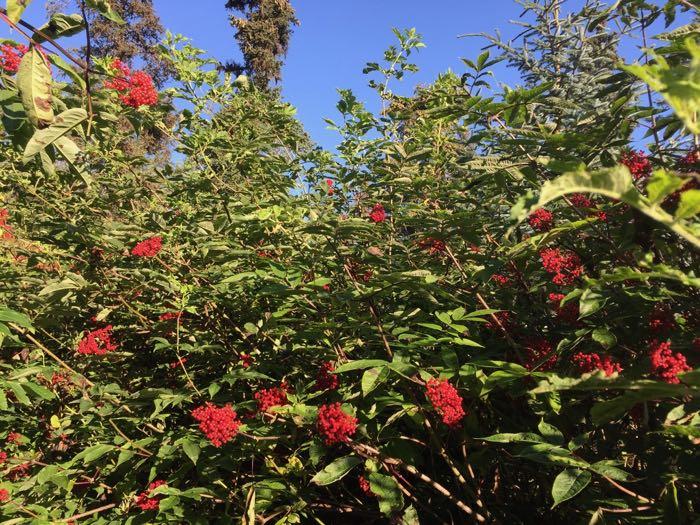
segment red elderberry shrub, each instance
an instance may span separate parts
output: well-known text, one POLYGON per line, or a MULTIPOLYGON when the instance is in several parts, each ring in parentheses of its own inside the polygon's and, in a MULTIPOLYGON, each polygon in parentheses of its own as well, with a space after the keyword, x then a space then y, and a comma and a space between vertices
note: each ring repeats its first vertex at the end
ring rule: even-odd
POLYGON ((418 244, 421 249, 428 251, 429 255, 443 254, 446 250, 446 244, 441 240, 430 237, 425 237, 427 238, 421 240, 418 244))
POLYGON ((317 429, 323 438, 326 445, 332 445, 339 443, 347 442, 355 432, 357 427, 357 419, 343 411, 339 402, 323 405, 319 409, 317 421, 317 429))
POLYGON ((112 325, 105 326, 107 327, 87 332, 85 334, 78 344, 77 352, 86 355, 104 355, 115 350, 119 347, 112 340, 112 325))
POLYGON ((149 496, 152 491, 161 486, 166 485, 166 482, 162 480, 157 480, 149 484, 148 489, 137 496, 135 503, 136 506, 140 507, 142 511, 157 510, 159 507, 159 502, 163 499, 164 495, 159 494, 152 497, 149 496))
POLYGON ((591 208, 593 205, 592 201, 585 194, 581 193, 575 193, 568 196, 569 200, 575 207, 580 208, 591 208))
POLYGON ((259 412, 268 412, 273 407, 286 405, 288 404, 287 395, 287 388, 285 383, 282 383, 280 387, 275 387, 268 389, 263 389, 255 393, 254 397, 257 400, 259 412))
POLYGON ((136 71, 132 73, 127 65, 116 58, 111 65, 115 72, 116 78, 109 81, 105 82, 105 87, 109 89, 113 89, 120 93, 119 98, 121 102, 125 105, 136 108, 144 105, 149 106, 155 105, 158 101, 158 93, 154 85, 151 77, 146 73, 142 71, 136 71))
POLYGON ((322 364, 318 371, 315 385, 315 389, 319 391, 334 390, 338 389, 340 384, 339 377, 335 374, 331 373, 335 370, 335 363, 328 361, 322 364))
POLYGON ((509 276, 502 274, 494 274, 491 276, 491 280, 492 280, 498 284, 499 286, 504 287, 508 286, 510 284, 511 280, 509 276))
POLYGON ((359 477, 358 475, 358 484, 361 490, 365 495, 370 496, 374 496, 376 495, 372 492, 371 487, 369 482, 364 475, 360 475, 359 477))
POLYGON ((583 275, 583 269, 580 259, 576 253, 555 248, 547 248, 539 252, 543 267, 548 273, 553 274, 552 283, 559 285, 570 285, 574 283, 576 279, 583 275))
POLYGON ((624 152, 621 157, 620 162, 628 168, 632 176, 635 181, 648 178, 652 171, 652 167, 648 157, 641 151, 629 150, 631 151, 624 152))
POLYGON ((4 464, 6 462, 7 458, 7 453, 3 451, 0 451, 0 465, 4 464))
POLYGON ((0 503, 3 503, 9 500, 9 493, 7 489, 0 489, 0 503))
POLYGON ((649 330, 655 333, 667 332, 676 327, 676 322, 673 314, 667 305, 656 304, 649 318, 649 330))
POLYGON ((450 384, 446 379, 438 379, 432 378, 426 384, 426 396, 429 400, 446 425, 453 427, 459 424, 465 414, 462 405, 463 400, 455 387, 450 384))
POLYGON ((670 342, 664 342, 660 343, 655 340, 651 342, 650 356, 651 366, 652 373, 667 383, 676 384, 680 382, 678 374, 689 371, 691 369, 686 360, 685 356, 678 352, 674 354, 672 351, 670 342))
POLYGON ((528 219, 528 222, 535 231, 542 232, 550 230, 554 224, 554 220, 552 212, 544 208, 540 208, 531 213, 528 219))
POLYGON ((214 446, 218 448, 233 439, 237 434, 241 424, 235 411, 228 405, 222 407, 218 407, 209 402, 204 405, 199 407, 192 411, 192 415, 199 423, 199 429, 204 433, 214 446))
POLYGON ((162 238, 159 236, 154 236, 137 243, 131 251, 131 255, 139 257, 154 257, 162 250, 162 238))
POLYGON ((582 352, 578 352, 572 356, 572 360, 574 363, 582 373, 588 373, 597 370, 602 370, 606 376, 610 376, 616 372, 621 372, 622 368, 619 363, 615 362, 610 356, 604 356, 602 357, 596 353, 587 354, 582 352))
POLYGON ((561 300, 562 301, 566 295, 558 293, 550 293, 548 297, 551 304, 555 311, 557 319, 568 324, 577 324, 579 315, 579 307, 578 303, 571 301, 560 307, 561 300))
POLYGON ((4 209, 0 209, 0 238, 5 239, 10 239, 14 238, 12 231, 12 226, 7 223, 7 219, 9 215, 8 210, 4 209))
POLYGON ((2 44, 0 47, 0 67, 4 72, 13 74, 17 72, 22 58, 28 51, 27 47, 21 44, 2 44))
POLYGON ((242 353, 241 355, 240 353, 240 362, 242 367, 245 368, 249 368, 251 365, 253 361, 253 357, 249 354, 242 353))
POLYGON ((551 343, 546 339, 542 337, 532 337, 526 339, 523 344, 524 354, 524 359, 523 366, 529 370, 533 370, 537 366, 538 371, 548 371, 553 369, 557 361, 557 356, 551 343))
POLYGON ((333 195, 334 193, 334 189, 333 184, 334 184, 333 180, 329 179, 326 179, 325 182, 327 186, 327 194, 329 195, 333 195))
POLYGON ((384 208, 381 204, 377 203, 374 206, 369 216, 370 220, 376 223, 380 223, 385 221, 386 217, 386 212, 384 208))

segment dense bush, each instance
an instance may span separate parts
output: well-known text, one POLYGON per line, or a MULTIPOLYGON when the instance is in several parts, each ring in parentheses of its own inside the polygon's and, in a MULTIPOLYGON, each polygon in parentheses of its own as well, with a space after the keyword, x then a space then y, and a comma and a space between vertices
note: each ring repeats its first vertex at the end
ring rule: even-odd
MULTIPOLYGON (((383 105, 374 115, 350 91, 340 91, 337 152, 315 148, 279 95, 226 75, 181 37, 168 36, 161 49, 178 83, 157 94, 149 76, 112 61, 97 61, 77 72, 40 43, 80 29, 80 17, 61 15, 35 34, 29 50, 11 42, 2 48, 2 148, 0 152, 0 516, 8 523, 316 523, 615 522, 690 523, 699 519, 700 444, 699 299, 700 198, 697 149, 700 61, 695 24, 665 32, 648 63, 619 67, 618 41, 675 18, 676 1, 660 9, 634 0, 609 7, 592 2, 565 17, 558 1, 530 4, 524 38, 513 42, 490 41, 492 48, 470 62, 463 77, 448 72, 407 98, 391 93, 391 84, 416 68, 409 60, 422 43, 415 31, 396 32, 399 44, 365 69, 383 105), (172 140, 175 162, 130 156, 122 145, 155 128, 172 140), (499 60, 520 70, 523 87, 494 88, 487 72, 499 60), (174 127, 166 124, 174 106, 181 108, 174 127)), ((22 2, 10 2, 8 24, 18 23, 22 2)), ((117 23, 106 2, 91 2, 117 23)))

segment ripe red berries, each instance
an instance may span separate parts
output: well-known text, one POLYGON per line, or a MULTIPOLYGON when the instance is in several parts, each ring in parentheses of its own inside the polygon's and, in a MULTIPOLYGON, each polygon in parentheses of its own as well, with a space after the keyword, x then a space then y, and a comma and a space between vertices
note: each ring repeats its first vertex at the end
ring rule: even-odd
POLYGON ((543 267, 548 273, 553 274, 552 283, 559 285, 570 285, 574 283, 576 279, 583 275, 583 269, 580 259, 576 253, 556 248, 547 248, 539 252, 543 267))
POLYGON ((335 369, 334 362, 329 361, 322 364, 318 371, 315 387, 317 391, 334 390, 338 389, 340 383, 338 375, 332 373, 335 369))
POLYGON ((456 426, 464 417, 465 413, 462 407, 462 399, 455 387, 450 384, 446 379, 438 379, 432 378, 426 384, 426 396, 440 416, 445 424, 452 427, 456 426))
POLYGON ((377 203, 374 206, 369 216, 370 220, 376 223, 384 222, 386 218, 386 212, 384 208, 381 204, 377 203))
POLYGON ((132 73, 127 65, 116 58, 112 63, 112 67, 116 72, 116 77, 112 80, 105 82, 105 86, 109 89, 113 89, 120 93, 119 98, 123 104, 132 107, 137 108, 144 105, 149 106, 155 105, 158 101, 158 94, 151 77, 146 73, 142 71, 136 71, 132 73))
POLYGON ((582 352, 578 352, 572 356, 572 360, 582 373, 587 373, 592 372, 595 370, 600 370, 604 372, 606 376, 610 376, 616 372, 620 372, 622 368, 619 363, 615 362, 610 356, 604 356, 602 357, 596 353, 587 354, 582 352))
POLYGON ((139 242, 135 245, 131 252, 132 256, 143 257, 154 257, 161 251, 162 247, 162 238, 159 236, 155 236, 139 242))
POLYGON ((0 489, 0 503, 3 503, 9 500, 9 491, 6 489, 0 489))
POLYGON ((317 429, 323 438, 326 445, 347 442, 355 432, 357 427, 357 419, 346 413, 341 409, 341 404, 337 402, 325 405, 322 405, 319 409, 317 420, 317 429))
POLYGON ((77 352, 86 355, 104 355, 115 350, 119 347, 112 340, 112 325, 105 326, 107 327, 87 332, 78 344, 77 352))
POLYGON ((667 383, 676 384, 680 382, 678 375, 692 369, 687 363, 685 356, 678 352, 674 354, 671 349, 671 342, 665 342, 660 343, 654 339, 651 344, 650 360, 651 362, 651 372, 667 383))
POLYGON ((192 411, 193 418, 199 422, 199 428, 207 437, 216 448, 220 447, 234 438, 238 432, 241 423, 238 419, 237 413, 228 405, 222 407, 218 407, 208 402, 204 405, 199 407, 192 411))
POLYGON ((635 181, 648 178, 652 172, 652 167, 648 157, 641 151, 630 150, 630 151, 623 153, 621 157, 620 162, 628 168, 632 176, 635 181))
POLYGON ((21 44, 2 44, 0 47, 0 67, 4 72, 13 74, 17 72, 22 58, 28 51, 27 47, 21 44))
POLYGON ((552 228, 554 224, 554 220, 552 212, 544 208, 540 208, 536 210, 529 216, 528 221, 530 225, 535 231, 542 232, 548 231, 552 228))
POLYGON ((157 480, 149 484, 148 489, 137 496, 135 503, 136 506, 140 507, 142 511, 158 510, 160 501, 164 496, 160 494, 149 498, 149 494, 158 487, 166 484, 166 482, 162 480, 157 480))
POLYGON ((268 412, 272 407, 281 406, 288 404, 287 395, 287 387, 285 383, 282 383, 280 387, 275 387, 268 389, 263 389, 255 393, 254 396, 258 403, 258 410, 261 412, 268 412))
POLYGON ((533 370, 536 366, 539 371, 548 371, 553 369, 557 361, 557 356, 551 343, 543 337, 532 337, 525 340, 523 344, 525 355, 523 365, 529 370, 533 370))
POLYGON ((0 239, 10 239, 14 238, 12 231, 12 226, 7 223, 7 219, 10 213, 5 209, 0 209, 0 239))

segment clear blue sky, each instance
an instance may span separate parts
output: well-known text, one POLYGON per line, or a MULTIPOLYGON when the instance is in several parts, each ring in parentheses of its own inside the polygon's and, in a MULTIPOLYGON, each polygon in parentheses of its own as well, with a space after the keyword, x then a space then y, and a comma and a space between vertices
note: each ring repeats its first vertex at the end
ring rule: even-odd
MULTIPOLYGON (((313 138, 324 147, 332 148, 337 142, 337 135, 327 129, 322 117, 336 118, 337 88, 352 88, 361 100, 374 101, 362 71, 365 62, 381 60, 383 49, 396 41, 390 29, 416 27, 427 45, 414 58, 422 71, 407 78, 401 86, 393 86, 398 92, 407 93, 416 83, 428 83, 440 73, 450 68, 458 73, 465 71, 459 57, 475 58, 485 42, 478 38, 458 38, 460 34, 485 32, 492 33, 498 28, 505 37, 514 35, 519 28, 508 22, 519 17, 522 8, 513 0, 438 0, 432 3, 416 0, 292 0, 300 22, 293 35, 283 74, 283 97, 298 108, 298 115, 313 138)), ((173 32, 183 34, 193 39, 195 45, 208 51, 210 55, 223 61, 240 56, 224 5, 224 0, 154 0, 164 26, 173 32)), ((34 0, 23 17, 31 23, 39 25, 45 20, 44 0, 34 0)), ((500 68, 497 76, 500 81, 512 84, 517 83, 516 73, 500 68)), ((1 28, 0 36, 8 35, 7 28, 1 28)), ((574 0, 571 5, 580 5, 582 0, 574 0)))

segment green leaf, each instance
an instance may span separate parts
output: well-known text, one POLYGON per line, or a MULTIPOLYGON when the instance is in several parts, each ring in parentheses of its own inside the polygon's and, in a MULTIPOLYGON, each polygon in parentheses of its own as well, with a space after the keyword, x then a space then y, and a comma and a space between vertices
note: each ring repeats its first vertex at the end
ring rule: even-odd
POLYGON ((12 323, 32 331, 34 330, 30 319, 24 314, 8 309, 4 308, 0 308, 0 321, 12 323))
POLYGON ((7 0, 6 6, 7 16, 13 23, 17 23, 20 19, 22 14, 31 2, 31 0, 7 0))
POLYGON ((590 289, 585 289, 579 299, 579 318, 583 318, 591 315, 599 310, 603 306, 604 302, 602 295, 590 289))
POLYGON ((85 81, 82 75, 73 67, 64 60, 60 55, 56 54, 48 54, 47 56, 49 61, 55 66, 60 69, 71 77, 71 80, 83 89, 86 87, 85 81))
POLYGON ((622 68, 638 77, 663 96, 690 131, 695 134, 700 134, 700 127, 697 116, 700 109, 700 46, 689 37, 684 46, 690 54, 691 60, 670 65, 662 55, 649 51, 654 60, 646 64, 623 65, 622 68))
POLYGON ((690 218, 700 213, 700 190, 696 189, 690 189, 681 193, 680 201, 677 209, 675 213, 675 219, 677 220, 690 218))
POLYGON ((544 437, 534 433, 522 432, 524 433, 501 433, 486 437, 476 438, 477 439, 489 442, 498 443, 544 443, 544 437))
POLYGON ((356 456, 345 456, 335 460, 320 471, 310 480, 312 482, 320 486, 329 485, 338 481, 344 477, 350 470, 362 462, 362 459, 356 456))
POLYGON ((522 446, 514 456, 549 465, 556 465, 582 467, 587 467, 588 463, 584 460, 574 456, 569 450, 547 443, 537 443, 535 444, 522 446))
POLYGON ((378 386, 388 378, 389 374, 389 370, 385 367, 378 367, 369 369, 364 372, 361 379, 362 396, 365 397, 371 393, 378 386))
POLYGON ((374 472, 369 474, 368 478, 370 483, 370 487, 372 491, 377 497, 379 504, 380 511, 389 516, 403 507, 404 502, 402 493, 397 483, 393 477, 374 472))
POLYGON ((90 447, 81 453, 82 455, 83 464, 87 464, 91 463, 95 461, 115 448, 113 445, 103 444, 98 444, 90 447))
POLYGON ((364 359, 362 360, 351 361, 340 366, 336 368, 335 373, 342 373, 376 367, 384 366, 389 364, 386 360, 368 359, 364 359))
POLYGON ((192 441, 188 440, 184 440, 182 443, 183 450, 190 460, 196 465, 198 458, 200 454, 200 448, 198 444, 192 441))
POLYGON ((557 428, 543 420, 542 419, 538 425, 538 430, 547 441, 554 444, 559 445, 564 444, 565 440, 564 435, 557 428))
POLYGON ((655 170, 646 187, 648 199, 652 205, 660 203, 669 195, 683 186, 685 182, 684 180, 662 169, 660 170, 655 170))
POLYGON ((561 472, 554 480, 551 491, 554 502, 552 509, 559 504, 574 497, 582 491, 590 482, 592 478, 591 473, 586 470, 575 468, 568 468, 561 472))
POLYGON ((613 347, 617 342, 616 336, 608 329, 603 327, 603 328, 595 328, 591 334, 592 339, 602 345, 606 349, 613 347))
POLYGON ((103 16, 111 21, 116 23, 123 26, 126 22, 122 18, 112 7, 110 3, 106 0, 86 0, 86 5, 96 10, 103 16))
MULTIPOLYGON (((647 198, 642 195, 635 187, 628 169, 621 165, 613 168, 607 168, 592 172, 581 169, 563 174, 555 179, 544 183, 540 190, 539 198, 535 199, 529 194, 521 197, 511 211, 511 218, 518 224, 526 219, 532 212, 565 195, 573 193, 593 193, 626 203, 652 219, 662 224, 695 246, 700 248, 700 238, 692 230, 658 206, 652 206, 647 198)), ((514 226, 509 229, 508 236, 514 230, 514 226)))
POLYGON ((48 22, 39 28, 32 36, 32 40, 37 43, 41 43, 47 41, 47 37, 55 40, 61 37, 68 37, 79 33, 83 30, 85 26, 83 18, 78 14, 72 14, 54 13, 48 22))
POLYGON ((23 106, 31 124, 37 128, 45 127, 53 122, 54 118, 52 103, 52 78, 50 69, 43 55, 36 49, 32 47, 21 60, 17 76, 17 86, 23 106))
POLYGON ((37 130, 32 137, 25 148, 22 161, 26 163, 38 153, 86 120, 88 116, 86 111, 81 108, 73 108, 67 110, 56 116, 54 122, 47 128, 37 130))

